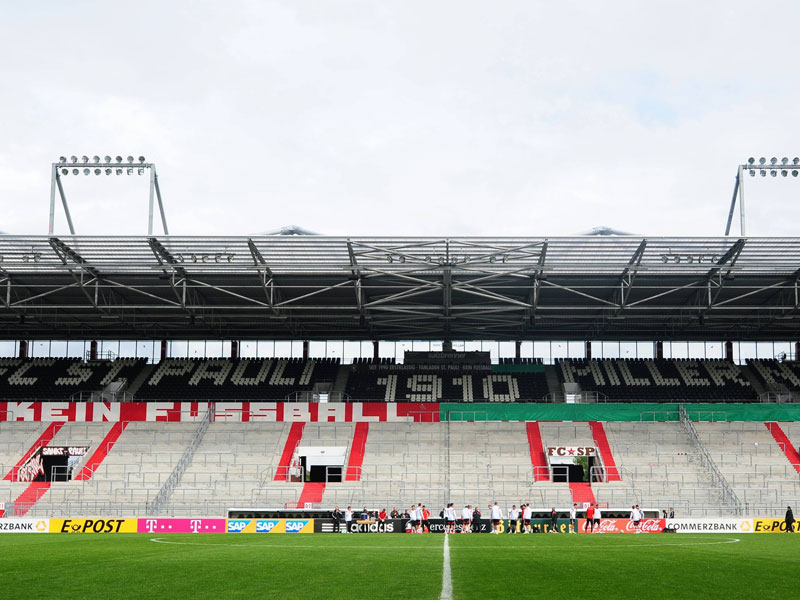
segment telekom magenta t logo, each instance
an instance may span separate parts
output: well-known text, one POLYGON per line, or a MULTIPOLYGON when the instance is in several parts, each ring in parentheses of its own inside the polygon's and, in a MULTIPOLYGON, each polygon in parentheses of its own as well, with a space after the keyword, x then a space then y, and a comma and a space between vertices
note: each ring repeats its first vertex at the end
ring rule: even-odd
POLYGON ((158 522, 156 519, 147 519, 145 525, 146 523, 146 528, 149 533, 153 533, 156 530, 158 522))
POLYGON ((193 534, 194 533, 198 533, 200 529, 202 524, 202 520, 196 519, 192 519, 194 520, 190 520, 190 528, 193 534))

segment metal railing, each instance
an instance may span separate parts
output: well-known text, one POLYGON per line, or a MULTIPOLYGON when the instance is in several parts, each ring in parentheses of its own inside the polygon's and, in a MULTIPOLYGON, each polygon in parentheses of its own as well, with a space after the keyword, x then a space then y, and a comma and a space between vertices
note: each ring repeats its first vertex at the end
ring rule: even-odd
POLYGON ((552 392, 545 395, 542 399, 543 402, 554 403, 604 403, 609 401, 607 395, 596 391, 583 391, 574 393, 552 392))
POLYGON ((285 396, 285 401, 290 402, 298 402, 323 403, 328 402, 333 403, 350 402, 351 396, 343 392, 325 392, 303 391, 295 391, 285 396))
POLYGON ((720 488, 723 501, 727 503, 735 510, 736 514, 741 514, 741 503, 727 480, 719 470, 701 439, 683 404, 679 405, 680 420, 691 441, 698 452, 700 458, 706 468, 712 474, 712 482, 720 488))
POLYGON ((96 391, 81 391, 74 393, 70 396, 70 401, 75 402, 131 402, 135 401, 134 395, 124 391, 109 392, 105 391, 96 391))
POLYGON ((680 413, 675 411, 645 411, 640 413, 640 421, 645 422, 677 421, 680 417, 680 413))
POLYGON ((185 471, 191 462, 193 456, 212 420, 215 406, 214 403, 209 403, 208 409, 205 413, 205 416, 201 422, 194 435, 191 442, 184 452, 181 458, 169 478, 165 483, 154 500, 148 504, 148 509, 152 515, 158 514, 172 492, 180 482, 182 476, 185 471))
POLYGON ((455 422, 489 422, 488 412, 476 410, 472 411, 461 411, 463 410, 455 411, 449 410, 445 413, 440 415, 440 421, 455 422))
POLYGON ((793 403, 798 401, 797 395, 790 392, 766 392, 759 395, 759 401, 762 403, 793 403))

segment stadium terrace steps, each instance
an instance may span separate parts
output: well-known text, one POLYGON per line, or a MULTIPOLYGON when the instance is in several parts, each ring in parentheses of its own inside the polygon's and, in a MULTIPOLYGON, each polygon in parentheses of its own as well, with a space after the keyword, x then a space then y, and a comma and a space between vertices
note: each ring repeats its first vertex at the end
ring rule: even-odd
POLYGON ((14 466, 22 455, 33 445, 47 427, 47 423, 9 421, 11 422, 0 422, 0 474, 4 474, 14 466))
POLYGON ((786 457, 797 472, 800 472, 800 455, 794 445, 781 427, 779 423, 775 422, 766 422, 765 425, 777 443, 781 446, 786 457))
MULTIPOLYGON (((204 514, 223 514, 229 507, 296 507, 303 484, 282 479, 275 480, 275 473, 291 427, 288 422, 216 422, 210 424, 179 484, 173 492, 165 509, 171 514, 197 514, 197 506, 202 506, 204 514)), ((307 424, 302 435, 310 434, 313 438, 313 424, 307 424)), ((352 429, 348 429, 348 440, 352 435, 352 429)))
POLYGON ((546 381, 549 393, 555 398, 560 397, 564 392, 563 385, 559 377, 558 371, 554 365, 545 365, 545 373, 546 381))
POLYGON ((275 481, 288 481, 290 476, 289 469, 295 451, 302 437, 305 424, 304 422, 295 422, 291 424, 278 467, 276 470, 274 478, 275 481))
POLYGON ((143 384, 149 379, 153 372, 157 368, 157 364, 152 363, 144 365, 144 366, 139 374, 127 384, 125 391, 134 397, 143 384))
POLYGON ((355 425, 355 431, 350 448, 350 454, 347 465, 345 481, 359 481, 361 478, 361 470, 363 463, 366 444, 369 431, 369 422, 360 422, 355 425))
POLYGON ((105 459, 118 440, 129 423, 120 421, 114 424, 91 456, 86 462, 84 466, 78 474, 72 480, 82 481, 89 480, 97 469, 105 459))
POLYGON ((18 462, 7 473, 3 479, 10 481, 14 479, 15 470, 23 466, 39 447, 48 445, 64 424, 63 422, 51 422, 45 430, 29 448, 18 462))
POLYGON ((341 394, 345 393, 351 369, 351 365, 347 364, 340 364, 330 392, 336 394, 341 394))
POLYGON ((759 397, 766 392, 773 391, 766 388, 765 384, 751 368, 749 364, 739 365, 741 374, 750 384, 754 391, 757 397, 759 397))
POLYGON ((443 450, 446 460, 446 475, 443 479, 448 483, 449 493, 443 502, 452 501, 459 507, 482 500, 496 500, 502 503, 518 503, 529 495, 532 474, 530 454, 524 422, 455 422, 439 426, 447 433, 443 450))
MULTIPOLYGON (((222 515, 230 507, 296 507, 300 503, 378 508, 408 508, 411 502, 426 504, 435 515, 445 502, 483 506, 496 500, 505 507, 529 500, 537 509, 564 508, 579 500, 566 482, 532 481, 530 429, 535 425, 543 455, 546 445, 591 445, 591 428, 587 422, 480 421, 431 423, 371 422, 364 446, 361 480, 306 487, 300 482, 273 479, 294 424, 279 422, 212 422, 164 511, 175 516, 222 515)), ((595 499, 616 508, 639 504, 648 508, 674 507, 681 517, 725 514, 726 507, 685 432, 677 422, 634 422, 603 422, 609 445, 624 481, 591 485, 595 499)), ((160 423, 132 422, 89 480, 54 483, 49 489, 32 493, 38 500, 27 516, 76 516, 89 510, 110 516, 142 515, 180 459, 197 428, 197 423, 160 423)), ((797 475, 761 420, 748 423, 696 423, 698 433, 741 501, 772 508, 793 504, 782 499, 800 497, 800 483, 789 481, 784 471, 796 479, 797 475)), ((354 445, 356 423, 311 423, 305 426, 296 442, 302 445, 354 445)), ((67 423, 54 438, 60 444, 82 437, 99 440, 108 432, 110 423, 67 423)), ((28 484, 3 482, 0 501, 11 502, 23 495, 28 484)), ((800 433, 800 425, 780 423, 788 438, 800 433)), ((40 436, 41 430, 25 429, 28 441, 40 436)))
POLYGON ((15 516, 22 516, 26 515, 41 497, 50 489, 51 483, 34 481, 18 496, 14 502, 14 512, 15 516))
POLYGON ((530 451, 531 464, 534 470, 534 481, 545 481, 550 480, 547 471, 548 464, 543 445, 542 438, 538 422, 527 422, 526 429, 530 451))
POLYGON ((370 426, 370 434, 366 442, 360 487, 355 490, 352 482, 327 486, 326 500, 334 498, 341 505, 371 503, 379 503, 390 508, 395 505, 404 508, 404 504, 421 502, 430 507, 442 507, 448 493, 445 475, 448 469, 447 456, 447 425, 443 423, 373 422, 370 426))
POLYGON ((304 485, 297 504, 297 508, 304 508, 308 504, 318 504, 322 502, 324 492, 327 484, 323 482, 306 482, 304 485))
POLYGON ((634 504, 651 507, 674 507, 681 516, 703 515, 708 506, 716 507, 714 514, 724 514, 727 509, 722 503, 720 489, 712 483, 711 475, 702 465, 689 437, 677 422, 605 422, 605 428, 615 460, 625 485, 618 483, 608 483, 597 487, 596 496, 614 506, 630 506, 634 504))
POLYGON ((792 449, 783 444, 781 432, 785 433, 780 425, 770 427, 770 423, 749 422, 729 423, 695 423, 699 435, 722 474, 733 489, 740 501, 749 505, 767 507, 771 510, 778 510, 796 501, 800 494, 800 482, 797 478, 797 470, 784 448, 791 454, 792 449))
POLYGON ((572 502, 580 504, 589 503, 593 504, 596 500, 590 483, 580 482, 570 482, 569 486, 572 496, 572 502))
MULTIPOLYGON (((144 514, 147 504, 154 499, 182 456, 197 429, 197 423, 177 423, 129 422, 125 430, 125 436, 117 441, 112 452, 108 454, 95 470, 91 479, 82 481, 59 482, 52 486, 46 496, 41 498, 33 510, 37 516, 76 516, 76 507, 89 506, 92 513, 114 516, 128 516, 132 514, 144 514)), ((88 427, 108 427, 108 423, 100 424, 84 424, 88 427)), ((197 499, 195 506, 202 506, 204 496, 197 499)), ((208 462, 214 462, 220 460, 217 455, 208 462)), ((188 510, 185 515, 197 513, 188 510)), ((194 462, 199 462, 195 455, 194 462)))
POLYGON ((606 480, 609 482, 621 481, 620 475, 610 447, 603 423, 596 421, 591 421, 589 424, 595 444, 599 452, 606 476, 606 480))

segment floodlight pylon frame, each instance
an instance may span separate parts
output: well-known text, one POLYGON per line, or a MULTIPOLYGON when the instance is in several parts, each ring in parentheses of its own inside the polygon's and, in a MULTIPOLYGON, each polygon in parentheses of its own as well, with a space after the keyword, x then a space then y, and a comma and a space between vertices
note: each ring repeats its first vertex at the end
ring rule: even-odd
POLYGON ((737 193, 739 197, 740 219, 740 233, 743 237, 745 234, 745 213, 743 177, 744 169, 745 165, 739 165, 737 169, 737 174, 735 180, 735 184, 725 231, 725 236, 729 236, 737 198, 737 193))
MULTIPOLYGON (((752 175, 756 169, 762 172, 763 176, 768 169, 774 176, 778 170, 785 176, 789 170, 793 170, 793 177, 799 169, 800 171, 800 166, 795 162, 791 165, 782 162, 780 165, 775 162, 757 164, 748 162, 748 163, 738 165, 734 188, 724 236, 729 236, 738 194, 740 213, 740 235, 745 237, 745 214, 744 191, 744 173, 746 169, 752 175)), ((795 157, 794 161, 799 160, 795 157)))
POLYGON ((60 168, 70 169, 74 168, 103 169, 111 168, 115 169, 132 168, 149 170, 149 190, 148 223, 147 235, 153 235, 154 204, 157 199, 164 235, 169 235, 168 227, 156 168, 155 164, 150 162, 128 163, 107 163, 103 162, 65 163, 52 163, 48 235, 54 235, 55 220, 56 190, 58 191, 71 235, 76 235, 75 229, 59 171, 60 168))

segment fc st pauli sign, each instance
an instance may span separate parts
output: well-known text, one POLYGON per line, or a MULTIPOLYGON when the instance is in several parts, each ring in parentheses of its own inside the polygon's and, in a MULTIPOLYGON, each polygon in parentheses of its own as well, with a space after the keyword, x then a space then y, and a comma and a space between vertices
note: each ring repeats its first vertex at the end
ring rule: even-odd
POLYGON ((548 457, 561 457, 596 456, 596 447, 564 446, 555 446, 553 447, 547 447, 548 457))

